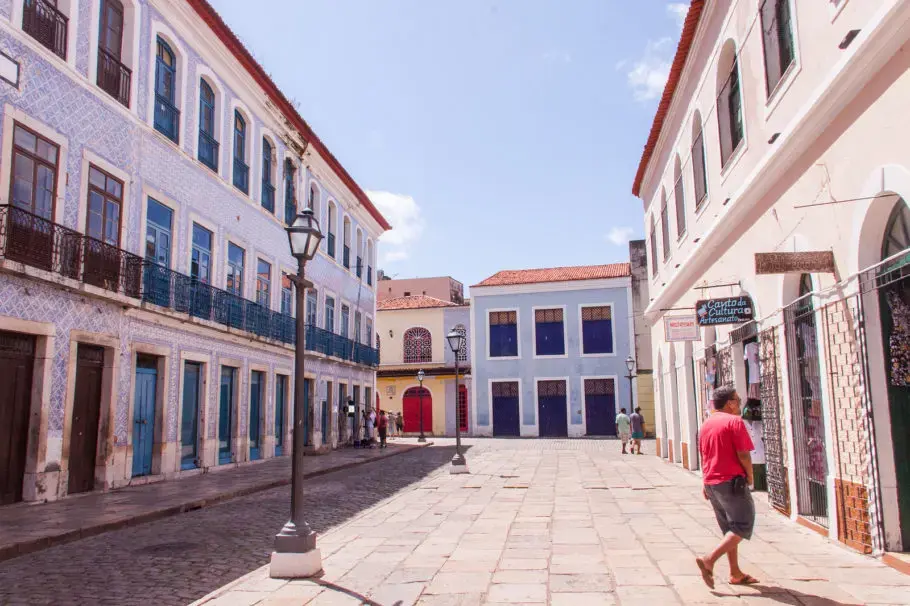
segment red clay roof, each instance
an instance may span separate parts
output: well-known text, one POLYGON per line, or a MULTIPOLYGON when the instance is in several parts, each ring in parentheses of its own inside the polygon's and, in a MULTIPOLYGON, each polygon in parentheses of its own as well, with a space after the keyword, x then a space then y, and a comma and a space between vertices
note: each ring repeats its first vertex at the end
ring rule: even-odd
POLYGON ((471 287, 498 286, 554 282, 588 280, 627 277, 631 275, 630 263, 615 263, 617 264, 566 267, 520 270, 503 270, 471 287))
POLYGON ((637 170, 632 190, 633 195, 639 198, 644 174, 655 150, 674 95, 689 54, 698 24, 705 4, 705 0, 692 0, 685 20, 681 36, 666 84, 637 170))
POLYGON ((318 152, 384 230, 388 230, 392 227, 369 199, 360 187, 304 120, 259 63, 255 59, 207 0, 186 0, 241 64, 264 90, 270 98, 310 145, 314 146, 318 152))
POLYGON ((392 298, 377 302, 377 310, 381 311, 431 308, 454 307, 458 307, 457 304, 426 295, 412 295, 408 296, 392 298))

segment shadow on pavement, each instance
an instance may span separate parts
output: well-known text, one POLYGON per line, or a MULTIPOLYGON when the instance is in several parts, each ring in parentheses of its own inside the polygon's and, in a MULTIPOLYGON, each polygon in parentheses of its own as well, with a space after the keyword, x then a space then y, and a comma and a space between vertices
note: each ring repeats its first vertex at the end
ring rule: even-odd
MULTIPOLYGON (((852 606, 859 603, 859 601, 851 602, 843 602, 829 598, 819 596, 798 591, 788 587, 783 587, 763 585, 760 583, 749 586, 760 592, 758 595, 752 595, 753 598, 759 597, 770 603, 775 602, 791 605, 796 604, 810 604, 813 606, 852 606)), ((715 594, 727 596, 731 594, 715 594)))

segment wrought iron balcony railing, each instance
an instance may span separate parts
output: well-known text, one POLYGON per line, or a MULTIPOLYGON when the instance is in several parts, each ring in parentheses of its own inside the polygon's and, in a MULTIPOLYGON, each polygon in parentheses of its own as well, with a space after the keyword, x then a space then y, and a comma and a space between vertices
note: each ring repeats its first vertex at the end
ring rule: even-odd
POLYGON ((66 61, 68 28, 68 18, 52 4, 46 0, 25 0, 23 7, 23 30, 61 58, 66 61))
POLYGON ((335 258, 335 237, 334 233, 329 232, 327 236, 327 252, 330 257, 335 258))
POLYGON ((245 194, 249 194, 249 167, 243 161, 236 157, 234 161, 233 182, 234 186, 245 194))
POLYGON ((163 134, 174 142, 179 144, 179 134, 178 130, 179 120, 179 110, 166 97, 156 94, 155 99, 154 122, 155 129, 163 134))
POLYGON ((198 160, 217 173, 218 171, 219 145, 218 141, 201 129, 199 132, 198 151, 198 160))
POLYGON ((262 199, 261 203, 263 207, 271 213, 274 214, 275 208, 275 187, 267 181, 262 181, 262 199))
MULTIPOLYGON (((180 273, 10 205, 0 205, 0 258, 15 261, 165 308, 288 344, 296 343, 296 322, 295 318, 180 273)), ((307 350, 369 366, 378 366, 378 350, 354 343, 348 338, 309 324, 305 330, 305 346, 307 350)))
POLYGON ((130 101, 131 79, 131 70, 124 65, 113 55, 100 46, 98 52, 97 85, 125 106, 129 107, 130 101))

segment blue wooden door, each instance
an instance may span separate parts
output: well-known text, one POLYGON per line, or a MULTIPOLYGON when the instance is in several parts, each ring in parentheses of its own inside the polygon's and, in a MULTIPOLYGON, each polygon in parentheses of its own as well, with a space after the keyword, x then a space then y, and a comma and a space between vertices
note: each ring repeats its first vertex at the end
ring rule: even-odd
POLYGON ((288 377, 283 375, 277 375, 275 405, 275 456, 283 456, 283 450, 285 430, 285 414, 287 399, 287 393, 288 377))
POLYGON ((538 381, 538 403, 539 437, 568 437, 568 429, 566 387, 565 381, 538 381))
POLYGON ((190 469, 198 467, 198 419, 201 364, 193 362, 186 362, 184 372, 183 399, 181 417, 181 469, 190 469))
POLYGON ((517 382, 496 382, 492 384, 493 420, 493 434, 496 437, 509 436, 520 437, 519 402, 519 386, 517 382))
POLYGON ((235 389, 236 368, 222 367, 221 374, 219 404, 218 445, 218 464, 232 463, 232 436, 235 389))
POLYGON ((261 416, 264 386, 264 379, 263 372, 259 371, 252 371, 251 376, 249 417, 249 432, 250 460, 258 460, 261 456, 261 416))
POLYGON ((615 391, 614 381, 610 379, 585 379, 584 384, 584 394, 586 429, 586 434, 590 436, 616 436, 615 418, 616 414, 615 391))
POLYGON ((133 476, 151 475, 154 434, 156 393, 157 381, 157 363, 153 360, 144 360, 140 358, 137 363, 135 386, 134 412, 133 451, 133 476))

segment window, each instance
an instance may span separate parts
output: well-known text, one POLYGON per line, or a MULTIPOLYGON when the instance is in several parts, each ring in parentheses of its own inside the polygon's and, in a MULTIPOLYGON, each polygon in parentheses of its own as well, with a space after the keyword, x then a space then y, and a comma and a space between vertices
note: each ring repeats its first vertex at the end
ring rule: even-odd
POLYGON ((14 132, 11 185, 11 197, 13 205, 47 220, 53 220, 55 205, 59 149, 57 145, 16 123, 14 132))
POLYGON ((518 357, 517 311, 499 311, 497 312, 489 312, 489 357, 518 357))
POLYGON ((274 215, 275 207, 275 188, 273 184, 273 148, 269 141, 265 138, 262 139, 262 179, 261 206, 274 215))
POLYGON ((97 85, 125 106, 129 108, 131 83, 131 70, 122 63, 123 38, 124 26, 124 10, 122 4, 117 0, 101 0, 101 11, 100 34, 98 53, 97 80, 97 85))
POLYGON ((365 323, 365 333, 363 343, 368 346, 372 346, 372 337, 373 331, 372 322, 370 318, 366 318, 365 323))
POLYGON ((725 78, 721 85, 717 103, 718 113, 717 112, 720 137, 721 163, 724 167, 738 148, 744 137, 743 118, 740 91, 740 80, 738 68, 738 63, 732 42, 728 42, 722 54, 722 60, 725 55, 730 66, 729 71, 721 72, 725 78))
POLYGON ((330 202, 328 207, 327 230, 327 239, 326 237, 328 255, 333 258, 335 258, 335 241, 336 211, 335 203, 330 202))
MULTIPOLYGON (((282 273, 281 300, 281 313, 285 315, 294 315, 293 309, 292 290, 292 281, 290 276, 286 273, 282 273)), ((315 314, 315 300, 313 311, 315 314)))
POLYGON ((368 286, 372 286, 372 265, 373 247, 372 240, 367 241, 366 263, 367 265, 366 278, 368 286))
POLYGON ((362 232, 358 227, 356 241, 355 273, 358 278, 362 278, 363 270, 363 236, 362 232))
POLYGON ((257 265, 256 296, 256 302, 265 307, 270 307, 271 264, 259 258, 257 265))
POLYGON ((23 7, 23 21, 22 26, 23 30, 61 58, 66 60, 67 51, 68 17, 58 9, 57 0, 25 0, 23 7))
POLYGON ((147 209, 147 226, 145 258, 167 268, 170 267, 170 254, 172 235, 173 211, 167 207, 153 199, 149 198, 147 209))
POLYGON ((245 256, 245 251, 237 245, 228 242, 228 261, 226 287, 227 291, 242 297, 243 295, 243 287, 245 256))
POLYGON ((535 355, 539 356, 562 355, 566 353, 565 349, 564 326, 563 311, 560 307, 555 309, 541 309, 535 310, 535 355))
POLYGON ((234 163, 233 182, 234 186, 245 194, 249 194, 249 166, 245 163, 246 153, 246 121, 239 111, 235 110, 234 115, 234 163))
POLYGON ((461 337, 460 343, 461 345, 456 355, 459 362, 466 362, 468 358, 467 341, 466 330, 464 326, 459 324, 454 329, 461 337))
POLYGON ((348 339, 349 335, 350 313, 350 309, 348 305, 343 304, 341 307, 340 322, 340 335, 348 339))
POLYGON ((419 327, 414 327, 409 329, 404 333, 403 344, 403 357, 404 363, 428 363, 432 361, 432 339, 430 331, 425 328, 419 327))
POLYGON ((666 192, 662 190, 661 199, 661 227, 662 237, 663 261, 666 262, 670 256, 670 234, 668 208, 666 192))
POLYGON ((608 305, 602 306, 591 306, 582 308, 582 354, 614 354, 612 315, 612 307, 608 305))
POLYGON ((694 132, 692 150, 692 158, 693 174, 695 190, 695 206, 697 211, 707 196, 707 173, 704 143, 702 126, 700 114, 696 111, 693 122, 693 128, 694 132))
POLYGON ((685 202, 684 183, 681 168, 681 164, 679 156, 677 154, 674 164, 674 192, 676 219, 677 237, 682 238, 686 231, 686 215, 685 202))
POLYGON ((207 81, 200 79, 200 111, 198 151, 198 160, 217 173, 218 169, 218 160, 219 144, 215 136, 216 126, 215 93, 207 81))
POLYGON ((287 158, 284 165, 285 201, 285 222, 289 225, 293 223, 297 213, 297 208, 295 184, 296 176, 296 169, 292 160, 287 158))
POLYGON ((345 215, 343 223, 343 259, 342 261, 343 265, 346 269, 350 269, 351 236, 351 222, 349 217, 345 215))
POLYGON ((306 312, 305 323, 310 326, 317 326, 317 316, 318 294, 317 290, 309 289, 306 295, 306 312))
POLYGON ((789 67, 794 61, 794 46, 790 8, 790 0, 764 0, 761 7, 761 20, 766 79, 766 91, 769 98, 783 77, 789 67))
POLYGON ((330 332, 334 332, 334 323, 335 301, 333 297, 326 296, 325 301, 325 329, 330 332))
POLYGON ((107 174, 94 166, 90 165, 89 170, 89 179, 88 202, 86 225, 86 235, 97 240, 113 246, 119 246, 120 240, 121 212, 123 200, 123 182, 107 174))
POLYGON ((176 106, 176 61, 175 56, 171 48, 162 38, 158 37, 155 78, 154 128, 176 143, 179 137, 179 111, 176 106))
POLYGON ((657 249, 656 223, 653 214, 651 218, 650 235, 650 245, 651 267, 651 272, 652 278, 656 277, 658 270, 657 249))
POLYGON ((211 279, 211 268, 212 246, 213 239, 212 232, 194 223, 192 233, 191 276, 194 279, 204 283, 210 283, 211 279))
POLYGON ((362 315, 360 311, 356 311, 354 317, 354 323, 353 340, 357 343, 361 343, 362 341, 361 327, 362 315))
POLYGON ((907 204, 903 199, 898 199, 892 212, 888 222, 882 247, 882 260, 887 259, 910 248, 910 209, 907 204))

